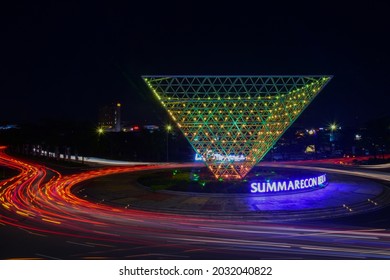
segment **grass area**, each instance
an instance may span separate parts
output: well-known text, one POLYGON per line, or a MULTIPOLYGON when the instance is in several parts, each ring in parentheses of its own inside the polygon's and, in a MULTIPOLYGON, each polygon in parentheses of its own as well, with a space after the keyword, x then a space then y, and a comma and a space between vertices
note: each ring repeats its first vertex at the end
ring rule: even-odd
POLYGON ((179 169, 167 171, 160 171, 142 176, 138 178, 138 182, 143 185, 149 187, 154 191, 165 190, 190 192, 213 193, 249 193, 249 182, 253 181, 276 180, 284 180, 296 178, 300 176, 310 174, 308 171, 302 171, 282 169, 276 171, 272 168, 256 167, 252 171, 244 180, 230 181, 216 180, 207 168, 179 169))
POLYGON ((210 186, 223 185, 223 182, 215 181, 207 171, 208 170, 201 168, 203 169, 178 169, 166 171, 161 171, 145 175, 138 178, 138 182, 146 186, 150 187, 153 191, 164 190, 189 191, 204 192, 210 192, 210 186))

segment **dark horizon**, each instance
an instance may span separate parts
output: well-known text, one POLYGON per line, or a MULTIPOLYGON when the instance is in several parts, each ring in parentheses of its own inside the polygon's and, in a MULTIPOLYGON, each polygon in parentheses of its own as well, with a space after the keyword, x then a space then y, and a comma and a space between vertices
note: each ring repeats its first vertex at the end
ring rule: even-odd
POLYGON ((331 4, 315 7, 301 3, 274 3, 238 5, 197 4, 163 3, 84 3, 10 4, 4 11, 3 60, 0 73, 3 79, 1 86, 0 123, 36 122, 42 119, 66 119, 97 122, 99 108, 113 102, 121 102, 123 106, 123 120, 163 123, 169 118, 154 101, 141 79, 141 75, 164 74, 189 75, 201 74, 206 75, 334 75, 333 79, 298 119, 296 123, 311 126, 323 126, 336 121, 342 126, 363 126, 369 121, 389 115, 388 105, 390 101, 386 82, 389 62, 389 44, 386 37, 388 26, 385 5, 376 1, 363 5, 331 4))

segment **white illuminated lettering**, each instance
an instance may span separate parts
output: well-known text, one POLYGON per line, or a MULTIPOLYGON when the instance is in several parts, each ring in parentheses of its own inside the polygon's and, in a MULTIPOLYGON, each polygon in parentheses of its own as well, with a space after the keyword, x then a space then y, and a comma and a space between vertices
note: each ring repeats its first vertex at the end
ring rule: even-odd
POLYGON ((318 183, 319 185, 323 184, 326 180, 326 176, 324 175, 322 175, 318 177, 318 183))
POLYGON ((278 187, 277 191, 286 191, 287 185, 286 181, 282 181, 284 182, 278 182, 278 187))
POLYGON ((195 161, 203 161, 203 159, 201 155, 199 154, 195 154, 195 161))
POLYGON ((300 188, 299 185, 299 180, 295 180, 294 183, 294 189, 299 189, 300 188))
POLYGON ((272 184, 268 182, 267 183, 267 192, 272 192, 276 191, 276 182, 272 182, 272 184))
POLYGON ((319 185, 323 185, 326 184, 326 174, 325 174, 315 177, 300 179, 301 180, 278 181, 256 182, 252 182, 250 185, 251 188, 250 193, 256 193, 277 192, 290 191, 302 189, 315 187, 319 185))
POLYGON ((206 157, 206 160, 225 161, 234 162, 245 161, 246 159, 247 158, 243 155, 222 155, 218 153, 212 153, 212 151, 210 150, 208 150, 205 158, 201 155, 199 154, 195 154, 195 161, 205 161, 205 159, 206 157))
POLYGON ((265 184, 264 181, 261 185, 261 189, 259 185, 258 190, 260 192, 266 192, 265 184))
POLYGON ((259 183, 252 183, 251 186, 251 193, 256 193, 258 189, 257 187, 259 183))

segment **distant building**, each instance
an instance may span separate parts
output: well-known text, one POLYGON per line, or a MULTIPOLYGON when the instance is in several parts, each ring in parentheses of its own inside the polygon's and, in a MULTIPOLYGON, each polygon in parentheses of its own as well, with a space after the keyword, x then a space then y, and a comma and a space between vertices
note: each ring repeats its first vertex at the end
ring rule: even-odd
POLYGON ((121 105, 122 104, 118 103, 117 104, 113 104, 108 106, 105 106, 100 109, 99 116, 99 127, 103 129, 108 132, 120 132, 121 130, 121 105))
POLYGON ((0 126, 0 130, 7 130, 14 129, 18 129, 20 128, 16 125, 10 124, 6 125, 4 125, 0 126))
POLYGON ((122 132, 139 132, 141 129, 140 125, 134 124, 127 124, 122 126, 122 132))
POLYGON ((149 125, 144 125, 143 127, 144 129, 149 131, 151 133, 155 132, 153 131, 157 131, 161 128, 160 127, 156 125, 148 124, 149 125))
POLYGON ((160 128, 159 126, 151 124, 140 126, 142 125, 136 124, 124 124, 126 125, 122 125, 122 131, 125 132, 139 132, 142 130, 152 133, 159 130, 160 128))

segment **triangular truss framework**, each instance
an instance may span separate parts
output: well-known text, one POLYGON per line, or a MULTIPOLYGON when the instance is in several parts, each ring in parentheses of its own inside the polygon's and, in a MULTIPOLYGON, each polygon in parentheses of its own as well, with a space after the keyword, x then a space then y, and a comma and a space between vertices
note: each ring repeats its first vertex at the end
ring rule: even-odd
POLYGON ((332 76, 143 76, 144 80, 188 140, 194 149, 202 158, 208 167, 217 179, 232 180, 244 178, 249 171, 260 161, 280 137, 329 81, 332 76))

